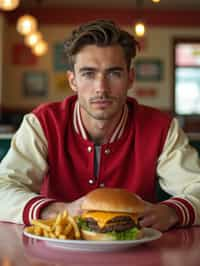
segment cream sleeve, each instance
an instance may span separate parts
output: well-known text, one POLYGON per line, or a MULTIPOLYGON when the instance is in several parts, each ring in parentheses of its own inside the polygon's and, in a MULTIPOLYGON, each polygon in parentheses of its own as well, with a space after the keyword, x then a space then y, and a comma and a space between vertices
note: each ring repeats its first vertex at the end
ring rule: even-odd
POLYGON ((23 223, 23 210, 28 201, 38 196, 43 178, 48 169, 48 166, 46 161, 47 155, 47 141, 38 120, 34 114, 26 114, 20 127, 13 137, 11 143, 10 149, 0 164, 0 220, 19 223, 23 223))
MULTIPOLYGON (((189 141, 188 138, 183 131, 179 126, 177 119, 173 119, 170 127, 166 141, 164 146, 163 151, 159 158, 157 168, 157 173, 159 177, 159 183, 162 189, 173 196, 170 201, 177 204, 183 208, 183 213, 186 217, 185 216, 185 220, 188 220, 189 225, 189 218, 193 207, 194 224, 200 224, 200 162, 197 151, 193 147, 189 145, 189 141), (188 211, 188 218, 187 216, 188 211)), ((184 223, 187 224, 187 221, 184 223)))

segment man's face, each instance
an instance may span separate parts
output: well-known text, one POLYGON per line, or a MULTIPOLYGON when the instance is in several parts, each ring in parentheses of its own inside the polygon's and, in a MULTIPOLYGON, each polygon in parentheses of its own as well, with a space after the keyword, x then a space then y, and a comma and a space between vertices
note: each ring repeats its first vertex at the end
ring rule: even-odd
POLYGON ((74 72, 68 72, 68 76, 69 82, 72 88, 77 94, 82 116, 99 120, 109 120, 119 114, 123 107, 126 100, 127 92, 133 81, 133 71, 128 71, 124 54, 122 49, 119 45, 103 47, 98 47, 95 45, 87 45, 76 55, 75 61, 74 72))

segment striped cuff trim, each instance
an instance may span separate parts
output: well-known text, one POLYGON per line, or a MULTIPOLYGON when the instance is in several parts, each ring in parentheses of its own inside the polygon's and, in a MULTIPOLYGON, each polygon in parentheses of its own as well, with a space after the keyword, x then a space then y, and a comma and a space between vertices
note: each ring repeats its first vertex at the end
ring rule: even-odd
POLYGON ((182 198, 174 197, 162 202, 161 204, 166 204, 166 205, 175 209, 177 213, 179 220, 179 224, 180 226, 184 226, 193 225, 195 221, 195 211, 191 203, 187 200, 182 198))
POLYGON ((29 201, 26 205, 23 212, 23 220, 24 224, 29 225, 33 219, 38 219, 40 217, 40 213, 42 209, 50 204, 51 203, 56 201, 52 199, 48 199, 41 197, 35 197, 29 201))

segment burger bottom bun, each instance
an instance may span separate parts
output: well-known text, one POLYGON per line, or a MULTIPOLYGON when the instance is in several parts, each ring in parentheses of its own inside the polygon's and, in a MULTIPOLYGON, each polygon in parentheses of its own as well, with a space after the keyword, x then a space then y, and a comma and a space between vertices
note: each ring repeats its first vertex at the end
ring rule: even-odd
MULTIPOLYGON (((101 241, 116 241, 116 239, 111 235, 107 233, 98 233, 90 231, 85 230, 81 230, 81 233, 82 239, 86 240, 101 241)), ((135 239, 132 240, 137 240, 142 238, 144 234, 142 229, 140 229, 140 230, 137 234, 135 239)), ((122 241, 124 240, 119 240, 122 241)))

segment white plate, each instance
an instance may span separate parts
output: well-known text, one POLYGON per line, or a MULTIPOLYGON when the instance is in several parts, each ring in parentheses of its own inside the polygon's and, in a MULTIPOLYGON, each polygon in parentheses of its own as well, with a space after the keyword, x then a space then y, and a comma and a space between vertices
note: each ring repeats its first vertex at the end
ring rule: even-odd
POLYGON ((62 240, 44 237, 39 236, 28 233, 24 230, 24 235, 26 236, 34 239, 46 241, 46 245, 56 247, 63 248, 68 250, 95 251, 110 251, 119 250, 132 247, 158 239, 162 236, 162 233, 154 229, 150 228, 144 228, 144 236, 142 239, 136 240, 132 240, 110 241, 97 241, 75 240, 62 240))

